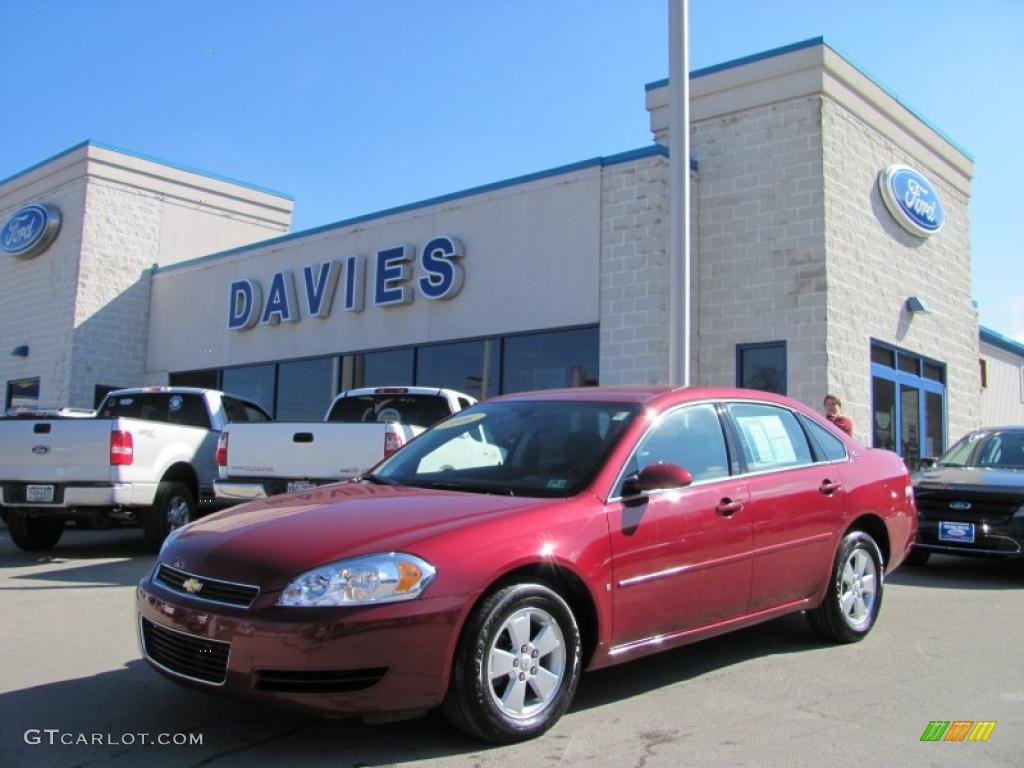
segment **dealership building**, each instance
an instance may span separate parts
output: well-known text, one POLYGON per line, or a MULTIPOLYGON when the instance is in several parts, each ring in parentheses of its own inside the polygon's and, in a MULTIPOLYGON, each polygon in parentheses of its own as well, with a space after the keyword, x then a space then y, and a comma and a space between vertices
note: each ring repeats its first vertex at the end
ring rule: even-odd
MULTIPOLYGON (((0 182, 0 381, 6 384, 6 405, 91 406, 111 387, 169 383, 216 387, 258 400, 280 419, 317 419, 337 390, 356 386, 418 384, 453 387, 479 398, 515 391, 568 386, 668 383, 669 375, 668 80, 645 87, 654 142, 646 146, 290 234, 293 201, 286 195, 88 141, 0 182)), ((979 325, 971 294, 969 211, 972 157, 819 38, 694 72, 691 77, 691 380, 694 385, 738 385, 780 391, 817 408, 826 392, 840 394, 862 443, 898 450, 912 465, 983 422, 1024 422, 1024 346, 979 325)))

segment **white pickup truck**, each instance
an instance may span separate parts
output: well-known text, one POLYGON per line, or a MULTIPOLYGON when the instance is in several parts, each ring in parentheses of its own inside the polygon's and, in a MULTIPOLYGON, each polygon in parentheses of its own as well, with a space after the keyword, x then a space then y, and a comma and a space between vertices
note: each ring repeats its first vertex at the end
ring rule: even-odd
POLYGON ((440 420, 475 403, 475 399, 454 390, 405 386, 354 389, 342 392, 332 402, 322 422, 277 422, 270 424, 232 424, 221 435, 217 453, 220 479, 215 482, 215 497, 221 503, 236 503, 353 478, 362 473, 440 420))
POLYGON ((107 395, 94 418, 13 418, 0 420, 0 505, 15 544, 24 550, 45 550, 57 545, 67 520, 73 519, 99 529, 110 527, 113 520, 135 520, 142 524, 147 542, 156 549, 169 532, 215 506, 213 483, 217 475, 216 448, 219 434, 231 422, 269 422, 270 418, 257 404, 218 391, 184 387, 154 387, 117 390, 107 395))

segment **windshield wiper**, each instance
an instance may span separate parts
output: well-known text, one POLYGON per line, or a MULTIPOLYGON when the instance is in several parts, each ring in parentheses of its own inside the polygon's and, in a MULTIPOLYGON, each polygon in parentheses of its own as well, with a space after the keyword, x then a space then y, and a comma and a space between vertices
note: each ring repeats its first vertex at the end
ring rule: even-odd
POLYGON ((354 478, 356 482, 364 481, 380 485, 397 485, 395 481, 381 477, 372 473, 365 473, 354 478))
POLYGON ((413 484, 419 487, 438 490, 449 490, 496 495, 516 496, 515 492, 511 487, 503 486, 491 486, 477 485, 449 482, 431 482, 422 484, 413 484))

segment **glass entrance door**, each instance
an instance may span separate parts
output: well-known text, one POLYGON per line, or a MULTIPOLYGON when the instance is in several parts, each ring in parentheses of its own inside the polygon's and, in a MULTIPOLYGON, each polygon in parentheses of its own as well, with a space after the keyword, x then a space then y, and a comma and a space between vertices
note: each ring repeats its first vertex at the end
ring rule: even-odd
POLYGON ((901 442, 899 451, 911 472, 919 468, 921 455, 921 444, 920 439, 921 431, 920 390, 916 387, 900 384, 900 428, 901 442))
POLYGON ((893 450, 902 456, 911 471, 919 469, 922 457, 940 456, 945 447, 945 366, 917 355, 873 342, 871 351, 872 397, 872 443, 874 447, 893 450))

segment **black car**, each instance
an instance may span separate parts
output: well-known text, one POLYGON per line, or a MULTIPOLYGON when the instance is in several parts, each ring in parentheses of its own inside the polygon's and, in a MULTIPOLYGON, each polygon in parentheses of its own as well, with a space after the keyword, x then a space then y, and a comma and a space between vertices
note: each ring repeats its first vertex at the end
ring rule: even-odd
POLYGON ((919 517, 919 530, 913 551, 905 562, 910 565, 923 565, 933 552, 961 555, 1024 557, 1024 426, 979 429, 970 433, 957 442, 946 454, 912 476, 919 517))

